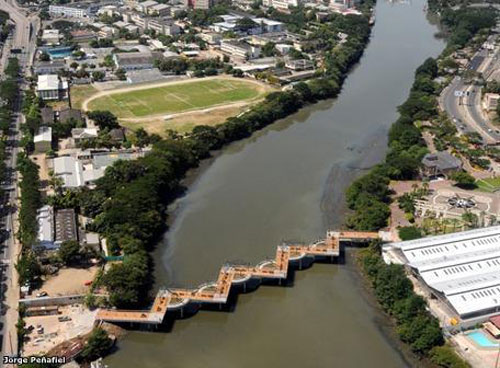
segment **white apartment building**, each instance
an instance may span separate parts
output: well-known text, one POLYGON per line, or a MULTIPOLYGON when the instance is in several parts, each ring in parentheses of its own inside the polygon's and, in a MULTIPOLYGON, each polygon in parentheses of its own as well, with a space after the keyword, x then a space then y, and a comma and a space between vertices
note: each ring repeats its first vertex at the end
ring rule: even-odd
POLYGON ((235 40, 221 40, 221 51, 236 57, 244 59, 254 59, 259 57, 261 49, 257 46, 254 46, 244 42, 235 40))
POLYGON ((54 16, 58 16, 78 18, 84 18, 89 17, 96 12, 99 8, 99 4, 91 4, 79 3, 81 4, 69 5, 49 5, 49 10, 48 8, 49 15, 54 16))
POLYGON ((272 7, 278 10, 282 10, 285 11, 289 9, 291 7, 297 7, 301 3, 300 0, 263 0, 263 5, 267 7, 272 7))

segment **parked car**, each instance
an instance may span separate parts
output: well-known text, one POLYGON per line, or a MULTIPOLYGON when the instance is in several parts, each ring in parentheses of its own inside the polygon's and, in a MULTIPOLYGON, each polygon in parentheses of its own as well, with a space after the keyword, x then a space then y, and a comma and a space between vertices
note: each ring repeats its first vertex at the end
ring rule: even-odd
POLYGON ((42 291, 36 294, 37 299, 38 298, 48 296, 48 293, 46 291, 42 291))

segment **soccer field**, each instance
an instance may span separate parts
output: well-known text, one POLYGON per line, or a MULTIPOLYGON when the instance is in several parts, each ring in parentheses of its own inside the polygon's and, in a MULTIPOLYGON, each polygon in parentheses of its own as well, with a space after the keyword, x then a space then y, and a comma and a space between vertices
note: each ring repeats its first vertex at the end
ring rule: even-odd
POLYGON ((184 111, 201 109, 216 105, 248 100, 258 97, 264 93, 263 88, 255 83, 241 80, 219 79, 212 79, 192 82, 179 83, 158 87, 105 95, 89 101, 88 110, 109 110, 120 118, 138 118, 151 115, 179 113, 184 111))

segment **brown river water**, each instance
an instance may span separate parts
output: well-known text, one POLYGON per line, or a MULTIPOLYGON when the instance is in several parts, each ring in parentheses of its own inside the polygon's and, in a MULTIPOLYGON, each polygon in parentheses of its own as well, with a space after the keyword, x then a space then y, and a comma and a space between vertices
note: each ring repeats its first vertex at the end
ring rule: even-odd
MULTIPOLYGON (((251 138, 230 145, 198 176, 184 197, 176 201, 175 220, 154 254, 156 264, 155 275, 158 286, 195 286, 215 278, 221 265, 227 261, 257 262, 274 254, 277 245, 283 240, 313 241, 324 236, 326 229, 342 224, 344 211, 343 192, 352 179, 383 158, 386 150, 386 137, 389 126, 397 118, 396 107, 406 99, 416 69, 428 56, 438 56, 445 43, 434 38, 437 28, 429 23, 424 12, 425 0, 414 0, 408 3, 391 3, 379 0, 376 9, 376 21, 371 40, 361 61, 350 74, 339 97, 307 108, 254 134, 251 138)), ((352 262, 348 256, 345 264, 316 264, 310 269, 296 273, 292 287, 262 286, 254 292, 240 295, 233 312, 201 311, 189 319, 177 320, 169 333, 131 332, 119 344, 119 349, 104 361, 112 368, 212 368, 379 367, 388 368, 409 366, 383 332, 384 320, 365 297, 352 262)))

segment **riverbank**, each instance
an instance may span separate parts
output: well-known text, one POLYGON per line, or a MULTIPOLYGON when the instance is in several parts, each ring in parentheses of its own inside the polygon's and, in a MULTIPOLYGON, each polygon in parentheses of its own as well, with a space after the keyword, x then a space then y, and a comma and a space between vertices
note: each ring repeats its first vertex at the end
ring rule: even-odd
MULTIPOLYGON (((377 132, 385 133, 395 117, 395 107, 402 103, 411 83, 413 71, 426 57, 438 55, 443 44, 432 37, 436 30, 428 24, 422 12, 423 1, 416 1, 411 4, 389 4, 381 1, 377 6, 377 20, 370 43, 361 62, 349 76, 338 98, 310 106, 253 134, 251 138, 233 143, 225 148, 216 160, 203 172, 180 200, 178 213, 163 243, 152 253, 156 263, 158 285, 188 287, 213 279, 222 264, 229 259, 253 263, 270 256, 283 238, 306 242, 324 236, 325 226, 320 207, 328 175, 335 182, 331 167, 342 167, 341 175, 356 166, 353 162, 371 154, 363 149, 377 132)), ((277 367, 298 367, 314 362, 314 366, 371 367, 400 368, 408 365, 382 334, 372 307, 361 297, 359 288, 353 281, 351 272, 341 265, 317 264, 309 270, 295 274, 293 288, 260 287, 257 293, 239 295, 236 311, 221 313, 201 313, 190 319, 176 321, 171 334, 152 334, 133 332, 120 344, 121 350, 109 358, 105 363, 126 368, 141 364, 145 366, 234 367, 246 368, 265 363, 277 367)))
MULTIPOLYGON (((428 120, 431 124, 438 119, 437 100, 440 90, 435 80, 442 75, 437 60, 429 59, 417 69, 413 86, 407 101, 399 107, 400 118, 391 126, 389 137, 389 150, 384 160, 363 176, 350 185, 346 192, 349 207, 353 212, 347 220, 348 226, 358 230, 376 230, 386 226, 391 212, 387 204, 391 202, 389 184, 390 180, 410 180, 418 174, 421 160, 427 149, 417 122, 428 120)), ((360 253, 358 263, 361 264, 362 274, 373 290, 374 295, 381 308, 394 323, 394 330, 401 341, 411 348, 412 352, 422 359, 431 361, 439 366, 448 367, 468 367, 467 363, 448 346, 438 320, 427 309, 426 301, 415 293, 403 267, 399 265, 386 265, 382 259, 378 245, 374 243, 367 249, 360 253)), ((434 11, 441 10, 443 15, 441 22, 446 24, 451 34, 447 47, 442 55, 449 55, 452 51, 465 45, 483 30, 488 31, 495 21, 484 21, 483 29, 478 23, 471 26, 471 19, 481 18, 480 10, 473 13, 457 12, 453 15, 447 7, 440 8, 435 0, 430 6, 434 11), (468 28, 472 28, 468 34, 459 33, 468 28), (464 40, 458 39, 459 34, 464 40)))

